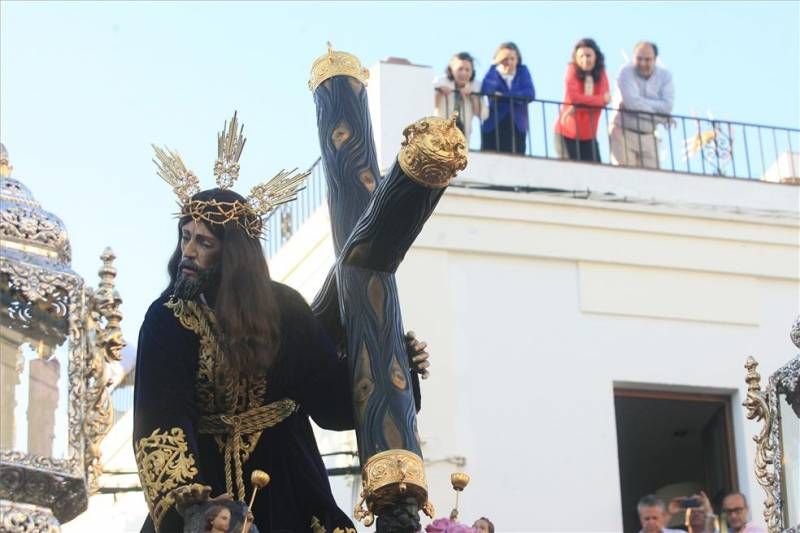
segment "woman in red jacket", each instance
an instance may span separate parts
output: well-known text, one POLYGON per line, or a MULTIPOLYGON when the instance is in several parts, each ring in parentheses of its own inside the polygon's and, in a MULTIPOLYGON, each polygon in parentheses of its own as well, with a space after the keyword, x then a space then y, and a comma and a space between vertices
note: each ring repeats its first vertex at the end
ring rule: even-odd
POLYGON ((556 149, 562 159, 601 162, 596 135, 599 119, 603 109, 610 101, 609 85, 605 70, 604 56, 593 39, 586 38, 578 41, 574 47, 571 61, 568 65, 565 78, 565 96, 561 111, 555 125, 556 149))

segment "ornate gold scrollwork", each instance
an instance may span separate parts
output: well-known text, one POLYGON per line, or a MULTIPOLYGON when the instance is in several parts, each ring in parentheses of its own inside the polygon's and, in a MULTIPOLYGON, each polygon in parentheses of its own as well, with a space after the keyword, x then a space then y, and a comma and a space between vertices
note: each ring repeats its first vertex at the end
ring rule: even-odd
POLYGON ((405 139, 401 144, 398 161, 404 173, 416 182, 428 188, 445 188, 457 172, 467 167, 467 140, 456 125, 456 114, 449 119, 434 117, 427 117, 419 120, 405 128, 403 132, 405 139))
POLYGON ((149 436, 139 439, 135 444, 135 452, 141 483, 150 512, 157 530, 166 513, 176 501, 172 491, 180 486, 191 482, 198 473, 193 455, 189 453, 184 430, 178 427, 173 427, 167 433, 157 427, 149 436))
POLYGON ((763 426, 754 439, 757 445, 755 467, 756 478, 758 482, 766 492, 766 499, 764 503, 764 517, 770 532, 779 529, 780 517, 776 510, 776 504, 773 489, 775 481, 775 447, 770 438, 773 422, 773 417, 769 405, 769 400, 766 392, 761 390, 760 382, 761 378, 756 370, 758 365, 754 357, 748 357, 745 366, 747 370, 746 382, 748 386, 746 399, 743 405, 746 409, 747 418, 752 420, 763 421, 763 426))
MULTIPOLYGON (((3 241, 4 250, 0 258, 0 274, 8 280, 8 289, 16 294, 10 312, 14 312, 13 306, 15 302, 22 306, 18 318, 24 322, 28 321, 23 306, 42 304, 55 319, 66 319, 69 348, 68 380, 69 384, 68 405, 68 451, 64 459, 39 456, 12 450, 0 450, 0 467, 4 481, 0 486, 0 498, 49 507, 59 521, 68 521, 86 509, 88 499, 85 486, 83 466, 83 412, 85 347, 82 341, 81 318, 81 295, 83 280, 63 264, 56 262, 49 256, 33 248, 20 249, 6 248, 7 242, 3 241)), ((4 196, 10 180, 3 179, 4 196)))
POLYGON ((354 510, 354 517, 368 527, 373 523, 375 514, 388 504, 394 502, 399 494, 414 496, 425 513, 432 518, 434 508, 427 498, 427 485, 422 458, 410 451, 399 449, 395 449, 378 453, 370 458, 362 469, 362 488, 361 499, 354 510))
POLYGON ((108 388, 110 383, 109 363, 120 360, 122 348, 126 345, 119 325, 123 317, 120 309, 121 299, 114 287, 116 271, 112 263, 116 257, 110 248, 106 248, 99 258, 104 262, 98 273, 100 278, 98 290, 86 289, 84 320, 84 327, 88 334, 86 338, 88 343, 85 380, 86 386, 86 402, 84 424, 84 433, 86 437, 86 444, 84 452, 84 463, 90 494, 98 490, 98 481, 102 471, 100 444, 113 424, 113 409, 108 388))

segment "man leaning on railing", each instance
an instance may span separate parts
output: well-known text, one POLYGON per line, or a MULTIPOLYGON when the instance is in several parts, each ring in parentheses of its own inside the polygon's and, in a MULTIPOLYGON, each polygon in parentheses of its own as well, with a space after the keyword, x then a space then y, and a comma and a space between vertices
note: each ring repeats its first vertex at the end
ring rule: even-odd
POLYGON ((619 109, 614 115, 610 133, 611 164, 652 168, 659 168, 658 155, 658 141, 654 132, 658 124, 663 122, 668 128, 674 99, 674 88, 671 73, 662 67, 655 64, 659 49, 653 42, 639 42, 634 49, 634 61, 622 67, 618 76, 615 107, 619 109))

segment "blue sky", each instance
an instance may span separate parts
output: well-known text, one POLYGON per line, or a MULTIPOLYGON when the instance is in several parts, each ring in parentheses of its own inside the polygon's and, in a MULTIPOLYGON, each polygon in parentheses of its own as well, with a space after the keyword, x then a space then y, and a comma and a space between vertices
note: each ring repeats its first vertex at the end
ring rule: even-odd
POLYGON ((123 331, 133 344, 146 308, 166 284, 165 264, 175 243, 175 200, 169 188, 154 174, 150 142, 176 147, 208 188, 213 184, 211 170, 216 153, 216 133, 234 109, 238 109, 249 141, 242 157, 241 191, 285 167, 308 166, 318 155, 314 106, 306 84, 311 62, 325 50, 325 41, 357 55, 367 67, 386 57, 397 56, 442 70, 453 52, 467 50, 479 59, 478 72, 482 76, 498 43, 515 40, 532 72, 539 98, 561 100, 564 68, 575 40, 593 36, 605 53, 611 79, 636 41, 646 39, 658 42, 663 64, 672 71, 676 86, 675 114, 712 112, 716 118, 800 128, 800 2, 576 2, 572 3, 474 2, 352 2, 348 3, 212 2, 0 2, 0 138, 9 150, 14 171, 46 208, 64 219, 73 248, 73 269, 95 284, 100 252, 109 244, 118 253, 118 286, 124 301, 123 331))

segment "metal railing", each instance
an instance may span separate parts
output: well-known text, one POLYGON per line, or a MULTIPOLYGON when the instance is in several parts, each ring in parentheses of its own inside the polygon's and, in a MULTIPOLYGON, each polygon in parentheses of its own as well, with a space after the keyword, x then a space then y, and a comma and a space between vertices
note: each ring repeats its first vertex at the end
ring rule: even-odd
POLYGON ((267 258, 272 257, 283 245, 320 206, 327 199, 327 186, 320 157, 310 167, 311 175, 307 178, 303 189, 299 192, 295 201, 289 202, 278 207, 266 222, 266 230, 263 235, 264 241, 264 248, 267 258))
MULTIPOLYGON (((493 111, 486 121, 495 121, 492 133, 495 146, 501 144, 501 137, 509 140, 502 151, 531 157, 548 158, 563 158, 556 145, 559 141, 554 125, 567 105, 573 106, 576 114, 581 111, 595 115, 598 124, 595 137, 597 144, 582 149, 597 151, 594 163, 612 164, 612 149, 619 156, 614 163, 620 166, 640 166, 665 171, 747 179, 761 179, 794 183, 800 181, 800 129, 755 124, 706 118, 622 110, 611 107, 594 107, 548 100, 532 100, 504 95, 475 94, 493 111), (523 103, 528 116, 528 130, 524 132, 524 147, 516 145, 519 136, 512 131, 501 131, 502 127, 514 128, 514 114, 520 112, 523 103), (654 152, 657 162, 631 161, 626 155, 630 148, 634 152, 654 152), (510 104, 511 123, 504 123, 497 119, 496 107, 503 100, 510 104), (612 125, 620 123, 622 118, 626 127, 612 137, 612 125)), ((472 134, 469 140, 470 150, 481 150, 481 135, 479 126, 473 122, 472 134)), ((445 109, 449 109, 451 94, 443 96, 445 109)), ((587 132, 577 131, 576 138, 585 137, 587 132)), ((574 123, 580 128, 581 120, 574 123)))
MULTIPOLYGON (((640 143, 653 142, 658 164, 653 168, 664 171, 724 177, 800 183, 800 129, 789 128, 677 115, 622 111, 626 116, 626 123, 655 124, 654 135, 634 135, 631 142, 626 135, 621 135, 623 152, 628 142, 640 143)), ((327 186, 320 158, 310 166, 311 173, 295 201, 280 206, 269 219, 264 234, 264 249, 268 258, 274 256, 283 245, 327 199, 327 186)), ((545 100, 527 101, 528 125, 523 149, 518 149, 515 138, 511 134, 511 148, 522 156, 552 159, 562 159, 556 146, 555 122, 560 116, 564 102, 545 100)), ((595 138, 598 144, 589 147, 593 151, 590 163, 607 165, 611 164, 612 137, 610 128, 619 109, 608 107, 594 107, 572 104, 577 112, 583 110, 598 114, 598 125, 595 138)), ((512 113, 516 111, 513 104, 527 100, 508 96, 473 93, 480 97, 490 101, 510 100, 512 113)), ((481 150, 481 128, 474 123, 469 141, 470 150, 481 150)), ((494 133, 498 142, 500 134, 498 121, 494 133)), ((447 99, 452 95, 443 95, 447 110, 447 99)), ((583 132, 579 130, 576 136, 581 137, 583 132)), ((577 146, 579 157, 581 148, 577 146)))

